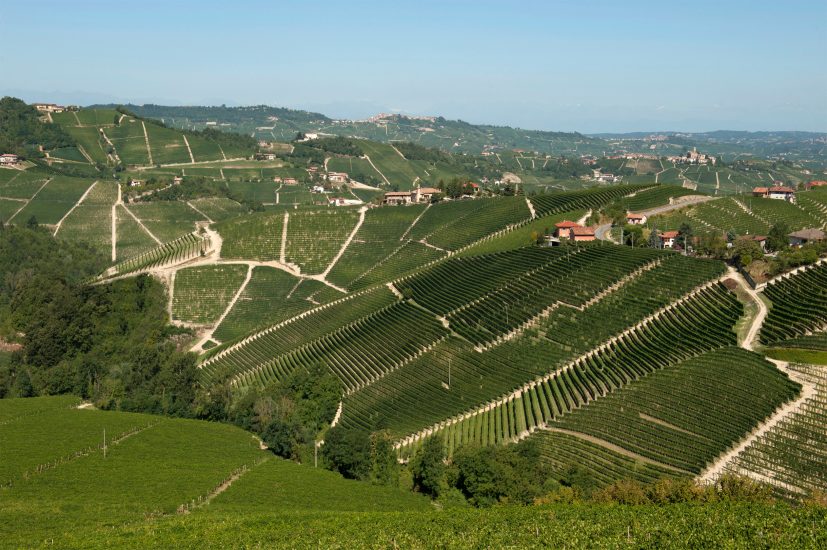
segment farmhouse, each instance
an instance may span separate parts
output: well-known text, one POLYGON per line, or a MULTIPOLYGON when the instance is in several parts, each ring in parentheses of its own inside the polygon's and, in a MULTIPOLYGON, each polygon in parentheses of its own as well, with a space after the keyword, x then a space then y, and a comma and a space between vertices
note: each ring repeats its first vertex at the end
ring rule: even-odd
POLYGON ((626 216, 626 223, 632 225, 640 225, 645 224, 647 220, 647 216, 643 214, 636 214, 629 212, 626 216))
POLYGON ((785 186, 771 186, 768 191, 768 198, 773 199, 780 200, 784 200, 793 204, 796 202, 795 197, 795 190, 789 187, 785 186))
POLYGON ((752 193, 754 197, 760 197, 765 198, 767 197, 769 192, 769 188, 767 187, 757 187, 753 188, 752 193))
POLYGON ((296 185, 298 184, 298 180, 295 178, 285 178, 284 177, 283 182, 285 185, 296 185))
POLYGON ((679 232, 677 231, 666 231, 659 234, 660 241, 663 248, 674 248, 677 243, 679 232))
POLYGON ((473 182, 467 182, 463 187, 463 196, 472 196, 478 192, 481 186, 473 182))
POLYGON ((766 246, 767 236, 755 235, 752 238, 752 240, 758 243, 761 248, 763 252, 766 252, 766 246))
POLYGON ((807 243, 825 241, 825 232, 819 229, 810 228, 794 232, 788 235, 789 241, 791 246, 799 247, 807 243))
POLYGON ((37 111, 49 113, 62 113, 65 109, 65 107, 59 105, 48 103, 33 103, 32 106, 34 106, 37 111))
POLYGON ((271 161, 276 160, 277 157, 275 153, 269 152, 260 152, 255 155, 256 160, 262 160, 271 161))
POLYGON ((441 193, 440 189, 429 187, 421 187, 423 188, 418 188, 412 191, 412 196, 411 200, 415 203, 428 203, 432 201, 433 196, 441 193))
POLYGON ((571 233, 572 228, 581 227, 581 226, 575 222, 570 221, 566 220, 555 224, 555 236, 559 239, 571 239, 571 233))
POLYGON ((173 179, 173 184, 178 185, 182 183, 183 181, 183 177, 179 176, 175 176, 173 179))
POLYGON ((134 179, 132 179, 131 181, 130 179, 129 185, 130 187, 134 187, 141 186, 142 184, 142 182, 138 180, 134 179))
POLYGON ((276 183, 283 183, 283 181, 282 177, 278 176, 276 176, 273 178, 273 182, 276 183))
POLYGON ((319 185, 314 185, 316 186, 313 186, 311 191, 314 193, 325 193, 325 189, 323 186, 319 185))
POLYGON ((401 205, 410 204, 412 199, 412 193, 408 191, 402 191, 398 192, 388 192, 384 194, 383 204, 392 205, 401 205))
POLYGON ((807 183, 805 186, 807 190, 810 190, 817 187, 822 187, 827 186, 827 181, 821 180, 815 180, 807 183))
POLYGON ((5 165, 14 165, 18 163, 20 158, 15 154, 10 154, 9 153, 0 155, 0 164, 5 165))
POLYGON ((596 231, 594 227, 587 227, 578 226, 570 228, 570 233, 574 241, 578 242, 587 241, 594 241, 596 238, 596 231))
POLYGON ((348 173, 333 172, 329 172, 327 176, 328 181, 332 183, 346 183, 348 180, 348 173))

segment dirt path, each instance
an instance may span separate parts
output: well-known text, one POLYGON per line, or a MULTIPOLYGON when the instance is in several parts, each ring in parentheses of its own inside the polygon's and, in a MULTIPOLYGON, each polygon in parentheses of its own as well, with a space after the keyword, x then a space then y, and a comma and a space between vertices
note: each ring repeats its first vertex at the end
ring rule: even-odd
POLYGON ((195 165, 196 161, 193 155, 190 145, 186 136, 186 135, 181 136, 183 137, 184 143, 186 147, 191 160, 191 163, 195 165))
POLYGON ((667 464, 656 461, 630 451, 624 448, 599 438, 583 433, 565 429, 545 427, 540 429, 546 431, 560 433, 579 438, 617 453, 629 458, 659 467, 682 473, 690 473, 686 471, 667 464))
POLYGON ((390 142, 388 143, 395 152, 401 157, 406 160, 407 160, 405 156, 390 142))
POLYGON ((580 225, 584 225, 588 219, 592 214, 592 210, 590 209, 579 219, 575 222, 580 225))
POLYGON ((122 208, 133 218, 146 233, 149 236, 159 245, 163 244, 161 240, 156 237, 143 223, 135 214, 131 212, 125 204, 121 204, 122 208))
MULTIPOLYGON (((718 458, 701 473, 697 479, 702 482, 713 482, 723 473, 730 462, 753 443, 772 429, 787 417, 800 411, 804 403, 816 395, 816 389, 814 385, 789 368, 788 362, 768 359, 773 363, 783 372, 802 385, 802 391, 798 398, 778 408, 775 412, 735 446, 718 458)), ((768 308, 758 294, 737 271, 730 267, 730 275, 758 306, 758 312, 752 319, 750 328, 740 346, 751 351, 755 351, 757 337, 768 313, 768 308)))
POLYGON ((423 211, 415 218, 411 224, 405 231, 399 240, 402 241, 404 240, 413 228, 431 207, 431 203, 429 203, 423 211))
POLYGON ((283 222, 281 241, 280 248, 280 254, 279 259, 282 264, 286 264, 286 249, 287 237, 289 218, 289 213, 285 211, 283 222))
POLYGON ((111 212, 111 261, 114 263, 117 257, 117 220, 118 222, 117 209, 118 205, 123 205, 122 190, 120 184, 117 184, 117 189, 118 195, 115 204, 113 204, 111 212))
POLYGON ((9 223, 40 193, 42 189, 46 187, 54 178, 49 178, 29 199, 25 200, 25 203, 17 210, 12 215, 7 221, 9 223))
POLYGON ((720 189, 720 185, 719 174, 716 170, 715 174, 716 176, 716 195, 717 195, 720 189))
POLYGON ((145 123, 142 120, 142 124, 144 135, 148 157, 149 165, 152 166, 154 165, 151 150, 145 123))
POLYGON ((359 210, 359 218, 355 226, 345 241, 336 255, 325 270, 321 275, 325 279, 335 265, 344 253, 356 235, 358 231, 364 222, 366 213, 368 208, 363 206, 359 210))
POLYGON ((121 163, 121 160, 114 145, 114 144, 106 134, 102 127, 98 129, 101 135, 110 147, 111 147, 113 152, 110 155, 116 163, 121 163))
POLYGON ((93 165, 95 164, 92 158, 82 146, 83 145, 77 144, 77 148, 82 155, 86 158, 89 163, 93 165))
POLYGON ((194 499, 193 502, 180 505, 177 509, 177 514, 189 514, 192 510, 200 508, 207 505, 222 493, 228 489, 239 479, 254 468, 270 460, 271 455, 266 455, 251 467, 249 467, 245 464, 231 473, 232 474, 206 495, 198 498, 197 503, 194 499))
POLYGON ((363 158, 367 160, 373 168, 383 179, 387 185, 391 185, 390 182, 382 172, 377 168, 368 155, 364 155, 363 158))
POLYGON ((96 185, 99 181, 94 181, 87 189, 79 199, 70 209, 58 222, 52 235, 56 237, 63 223, 68 217, 86 198, 91 191, 96 185))
POLYGON ((215 222, 207 215, 195 206, 189 201, 187 201, 186 204, 200 215, 204 217, 205 221, 206 221, 211 224, 215 222))
POLYGON ((212 328, 208 329, 198 341, 189 351, 198 352, 204 351, 202 346, 211 340, 214 332, 221 324, 233 308, 251 280, 253 269, 253 265, 248 265, 247 272, 244 280, 236 292, 233 296, 225 309, 216 321, 212 324, 212 328))
POLYGON ((531 219, 535 219, 537 216, 535 209, 529 198, 526 195, 525 201, 526 199, 526 203, 531 215, 531 219))

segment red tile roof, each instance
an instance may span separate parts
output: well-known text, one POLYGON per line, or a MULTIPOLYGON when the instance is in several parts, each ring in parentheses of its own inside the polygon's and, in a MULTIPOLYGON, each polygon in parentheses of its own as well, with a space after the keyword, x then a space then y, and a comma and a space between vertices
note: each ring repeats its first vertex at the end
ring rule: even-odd
POLYGON ((628 219, 642 219, 644 216, 641 214, 628 213, 626 217, 628 219))
POLYGON ((753 193, 767 194, 765 193, 767 193, 769 189, 766 187, 757 187, 753 188, 753 193))
POLYGON ((580 227, 580 225, 575 222, 566 220, 566 221, 559 222, 555 224, 555 227, 560 228, 571 228, 580 227))
POLYGON ((587 227, 575 226, 571 228, 571 234, 575 236, 595 236, 595 227, 587 227))
POLYGON ((660 234, 661 238, 664 239, 673 239, 678 237, 679 235, 679 231, 665 231, 660 234))
POLYGON ((795 190, 789 187, 785 186, 774 186, 769 188, 770 193, 795 193, 795 190))

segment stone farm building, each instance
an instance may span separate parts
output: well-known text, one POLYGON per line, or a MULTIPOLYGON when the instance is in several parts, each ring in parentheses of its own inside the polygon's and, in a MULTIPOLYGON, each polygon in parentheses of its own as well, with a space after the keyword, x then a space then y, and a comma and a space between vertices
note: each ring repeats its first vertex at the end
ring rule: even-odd
POLYGON ((65 107, 59 105, 48 103, 33 103, 32 105, 36 110, 40 112, 53 113, 62 113, 65 109, 65 107))
POLYGON ((329 172, 327 176, 328 181, 332 183, 346 183, 348 180, 348 173, 333 172, 329 172))
POLYGON ((5 165, 14 165, 18 163, 19 159, 17 155, 8 153, 0 155, 0 164, 5 165))
POLYGON ((408 191, 389 192, 384 194, 383 204, 392 205, 423 203, 429 203, 435 195, 441 194, 441 190, 430 187, 421 187, 408 191))

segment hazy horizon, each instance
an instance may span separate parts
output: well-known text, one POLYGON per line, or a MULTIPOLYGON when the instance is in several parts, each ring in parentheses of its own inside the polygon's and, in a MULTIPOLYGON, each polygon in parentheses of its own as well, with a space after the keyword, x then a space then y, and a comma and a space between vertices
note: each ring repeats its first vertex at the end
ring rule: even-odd
POLYGON ((11 0, 0 17, 0 62, 5 68, 0 93, 34 101, 184 105, 268 105, 320 112, 333 118, 361 119, 380 112, 442 116, 478 124, 504 125, 534 130, 575 131, 588 134, 661 131, 706 132, 718 130, 827 132, 827 36, 805 30, 827 17, 826 3, 804 0, 761 6, 739 0, 722 3, 701 0, 686 8, 645 0, 621 5, 603 0, 580 2, 525 2, 517 9, 499 2, 404 2, 388 6, 376 1, 266 4, 256 1, 231 4, 216 2, 122 2, 114 6, 97 0, 67 3, 48 0, 33 5, 11 0))

